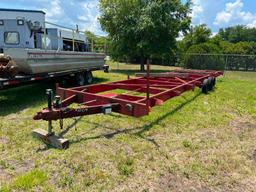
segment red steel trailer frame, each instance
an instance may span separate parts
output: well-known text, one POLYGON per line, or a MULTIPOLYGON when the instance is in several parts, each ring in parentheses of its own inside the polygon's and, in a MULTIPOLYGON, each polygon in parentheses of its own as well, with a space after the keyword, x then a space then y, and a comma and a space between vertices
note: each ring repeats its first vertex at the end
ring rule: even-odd
POLYGON ((113 112, 135 117, 141 117, 149 114, 151 108, 157 105, 162 105, 167 100, 180 95, 184 92, 189 90, 193 90, 196 86, 202 88, 202 92, 206 93, 211 90, 212 90, 216 82, 216 77, 223 75, 223 71, 191 70, 177 70, 166 73, 138 74, 139 78, 130 79, 116 82, 71 88, 62 88, 57 85, 56 90, 56 96, 53 103, 52 100, 52 90, 47 90, 48 98, 48 107, 37 113, 34 117, 35 120, 44 120, 48 121, 48 132, 37 130, 33 132, 47 143, 59 148, 68 148, 68 140, 56 137, 52 131, 52 121, 75 117, 102 113, 107 114, 113 112), (78 108, 70 108, 69 106, 74 103, 80 104, 78 108), (125 93, 114 93, 114 90, 125 90, 125 93), (141 95, 131 95, 135 92, 141 95))

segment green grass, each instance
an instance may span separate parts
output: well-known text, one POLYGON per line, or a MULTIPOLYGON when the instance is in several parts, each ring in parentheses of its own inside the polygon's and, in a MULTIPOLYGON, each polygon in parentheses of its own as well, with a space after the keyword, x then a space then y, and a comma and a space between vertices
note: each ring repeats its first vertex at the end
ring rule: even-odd
POLYGON ((30 190, 34 187, 43 186, 48 177, 46 175, 44 171, 34 169, 24 174, 17 177, 11 182, 9 183, 1 189, 0 190, 1 191, 10 191, 13 189, 26 191, 30 190))
POLYGON ((120 163, 119 161, 118 166, 119 174, 122 175, 127 176, 132 175, 134 171, 133 167, 134 161, 133 159, 129 157, 124 157, 126 158, 121 158, 119 159, 120 163))
MULTIPOLYGON (((31 120, 34 114, 47 106, 45 89, 54 87, 53 83, 41 83, 13 89, 0 92, 0 191, 51 191, 194 191, 254 191, 256 184, 256 147, 255 143, 256 133, 256 73, 244 72, 227 72, 223 78, 219 78, 215 89, 207 95, 201 94, 199 89, 184 94, 168 101, 162 106, 154 107, 150 115, 138 119, 118 114, 88 116, 77 120, 77 124, 67 132, 58 129, 59 122, 54 122, 55 132, 61 133, 70 140, 70 149, 63 151, 47 147, 31 135, 31 131, 36 128, 47 129, 47 122, 31 120)), ((111 73, 95 72, 95 83, 121 80, 139 71, 139 65, 110 63, 111 73)), ((151 66, 154 72, 169 71, 172 67, 151 66)), ((64 121, 65 127, 75 123, 73 118, 64 121)), ((117 94, 123 92, 116 89, 117 94)))

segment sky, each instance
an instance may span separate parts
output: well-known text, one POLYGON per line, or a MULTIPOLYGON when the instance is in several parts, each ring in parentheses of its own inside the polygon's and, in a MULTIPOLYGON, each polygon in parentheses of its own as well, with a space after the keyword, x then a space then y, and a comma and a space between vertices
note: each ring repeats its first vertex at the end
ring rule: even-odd
MULTIPOLYGON (((42 10, 46 12, 46 20, 50 22, 58 23, 58 24, 73 28, 78 24, 80 30, 89 30, 99 35, 103 35, 105 34, 102 30, 98 21, 99 14, 98 5, 98 0, 0 0, 0 8, 25 9, 29 9, 42 10)), ((193 19, 192 21, 192 25, 202 24, 204 23, 208 25, 212 30, 213 34, 217 33, 220 28, 241 24, 250 27, 256 27, 256 0, 192 0, 193 2, 192 11, 191 15, 193 19)), ((181 0, 184 2, 187 0, 181 0)))

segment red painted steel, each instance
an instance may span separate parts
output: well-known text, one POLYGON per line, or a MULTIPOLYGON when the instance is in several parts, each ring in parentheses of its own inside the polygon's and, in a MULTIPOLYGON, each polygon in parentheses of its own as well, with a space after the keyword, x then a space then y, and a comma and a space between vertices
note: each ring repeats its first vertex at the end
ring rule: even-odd
POLYGON ((61 88, 57 86, 56 94, 61 97, 62 102, 58 107, 56 103, 51 109, 44 109, 33 118, 37 120, 43 119, 48 121, 74 117, 102 113, 109 113, 108 110, 130 116, 141 117, 149 114, 151 108, 157 105, 162 105, 167 100, 179 95, 188 90, 193 90, 195 86, 202 87, 205 80, 210 78, 216 78, 224 73, 221 71, 177 70, 166 73, 162 73, 158 75, 150 76, 147 74, 143 77, 114 82, 109 83, 78 87, 66 89, 67 88, 61 88), (69 106, 74 103, 76 103, 81 106, 77 108, 69 108, 69 106), (126 91, 123 93, 118 93, 118 90, 126 91), (132 93, 136 93, 140 95, 132 95, 132 93))

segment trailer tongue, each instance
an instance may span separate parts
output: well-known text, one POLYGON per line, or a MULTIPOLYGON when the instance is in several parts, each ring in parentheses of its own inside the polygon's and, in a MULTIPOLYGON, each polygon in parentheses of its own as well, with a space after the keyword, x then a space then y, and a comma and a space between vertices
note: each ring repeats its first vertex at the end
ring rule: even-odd
MULTIPOLYGON (((138 74, 139 78, 125 80, 121 81, 95 85, 78 87, 66 89, 57 86, 55 99, 52 102, 52 90, 47 90, 48 100, 48 107, 37 113, 34 117, 35 120, 44 120, 48 121, 48 132, 41 130, 35 130, 32 132, 46 143, 58 148, 67 148, 69 144, 68 140, 55 136, 52 130, 52 121, 58 120, 62 121, 63 119, 81 116, 97 114, 101 113, 106 114, 113 112, 135 117, 141 117, 149 114, 151 108, 157 105, 162 105, 167 100, 180 95, 186 91, 193 90, 196 86, 201 88, 203 93, 206 93, 212 90, 216 82, 216 77, 223 75, 223 71, 215 71, 183 70, 179 70, 166 73, 138 74), (71 108, 70 105, 76 103, 80 105, 76 108, 71 108), (124 90, 125 92, 117 94, 115 90, 124 90)), ((60 124, 62 129, 62 123, 60 124)))

